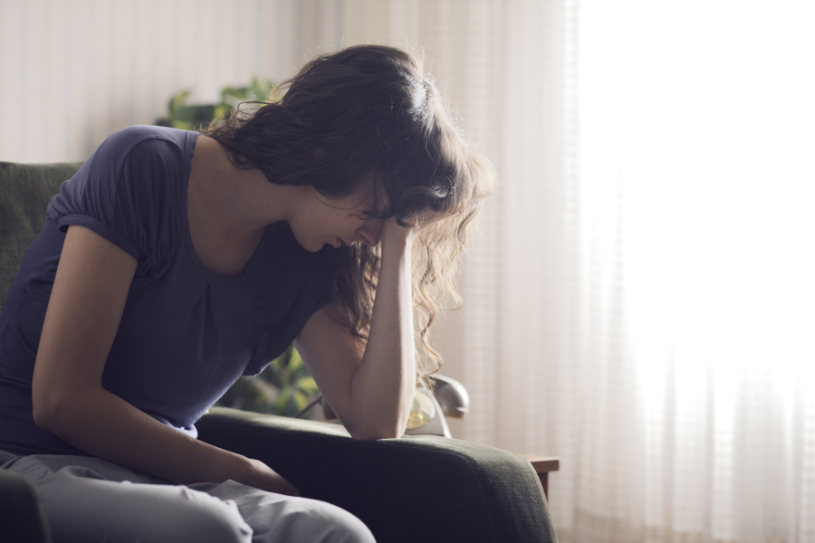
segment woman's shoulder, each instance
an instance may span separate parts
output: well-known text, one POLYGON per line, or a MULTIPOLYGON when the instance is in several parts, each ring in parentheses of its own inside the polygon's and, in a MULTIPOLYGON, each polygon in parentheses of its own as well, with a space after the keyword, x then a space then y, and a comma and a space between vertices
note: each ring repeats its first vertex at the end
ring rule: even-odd
POLYGON ((59 196, 51 205, 58 205, 61 200, 69 201, 100 197, 111 205, 124 196, 136 196, 143 192, 147 198, 155 197, 158 189, 170 178, 180 178, 184 180, 189 169, 198 133, 165 127, 135 125, 116 131, 105 139, 71 179, 62 185, 59 196))
POLYGON ((170 242, 183 237, 185 211, 184 206, 184 194, 196 133, 168 128, 145 126, 133 126, 118 131, 107 138, 72 178, 61 185, 59 193, 53 197, 48 207, 48 218, 55 221, 63 231, 70 225, 81 225, 93 230, 141 261, 156 259, 156 247, 167 247, 170 242))
MULTIPOLYGON (((143 125, 134 125, 119 130, 110 135, 99 147, 90 160, 98 159, 102 157, 119 161, 125 161, 135 152, 139 150, 154 154, 156 148, 169 148, 191 158, 197 138, 200 134, 196 132, 166 127, 143 125)), ((146 158, 140 155, 140 159, 146 158)))

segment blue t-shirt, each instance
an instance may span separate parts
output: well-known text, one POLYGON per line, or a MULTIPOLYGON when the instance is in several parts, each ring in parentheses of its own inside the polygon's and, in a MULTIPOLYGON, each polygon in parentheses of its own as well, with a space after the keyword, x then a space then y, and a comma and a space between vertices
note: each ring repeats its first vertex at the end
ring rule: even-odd
POLYGON ((298 245, 285 222, 268 226, 257 249, 241 273, 225 277, 210 270, 199 259, 191 242, 186 211, 187 182, 198 133, 166 128, 139 126, 122 130, 108 138, 50 202, 44 227, 25 255, 0 317, 0 449, 15 453, 79 453, 75 448, 34 424, 32 416, 31 385, 33 368, 44 316, 67 228, 72 224, 87 227, 133 256, 139 262, 117 333, 103 372, 103 386, 154 418, 195 436, 195 422, 240 375, 257 374, 292 342, 310 315, 329 300, 336 268, 337 250, 329 248, 311 254, 298 245))

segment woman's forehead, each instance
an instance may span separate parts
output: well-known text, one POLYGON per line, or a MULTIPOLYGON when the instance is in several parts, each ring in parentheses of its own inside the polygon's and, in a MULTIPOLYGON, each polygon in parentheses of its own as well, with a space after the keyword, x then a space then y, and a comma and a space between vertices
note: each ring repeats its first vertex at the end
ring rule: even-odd
POLYGON ((384 212, 388 206, 388 200, 385 186, 384 175, 376 173, 369 173, 358 183, 354 190, 354 194, 359 200, 361 204, 366 206, 366 211, 384 212))

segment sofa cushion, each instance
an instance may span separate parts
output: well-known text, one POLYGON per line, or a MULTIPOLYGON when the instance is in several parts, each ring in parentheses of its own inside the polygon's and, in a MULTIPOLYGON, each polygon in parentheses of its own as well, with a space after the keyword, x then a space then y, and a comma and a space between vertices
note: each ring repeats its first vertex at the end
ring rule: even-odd
POLYGON ((75 163, 33 164, 21 164, 0 162, 0 239, 0 310, 5 301, 9 289, 25 251, 40 231, 46 215, 46 209, 52 195, 57 193, 61 182, 70 178, 78 169, 81 164, 75 163))

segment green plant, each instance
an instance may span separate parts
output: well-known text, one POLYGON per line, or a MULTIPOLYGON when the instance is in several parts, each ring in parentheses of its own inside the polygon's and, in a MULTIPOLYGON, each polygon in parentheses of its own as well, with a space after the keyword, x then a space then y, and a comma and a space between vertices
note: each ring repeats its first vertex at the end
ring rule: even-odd
POLYGON ((225 86, 221 90, 219 103, 203 104, 193 104, 187 103, 192 91, 186 89, 179 92, 170 99, 166 116, 156 120, 155 124, 162 126, 168 126, 188 130, 197 130, 207 127, 211 122, 222 118, 241 102, 268 101, 272 95, 275 85, 271 80, 257 78, 253 78, 249 84, 244 86, 225 86))
POLYGON ((258 376, 241 377, 224 395, 217 404, 223 406, 288 416, 295 416, 319 395, 319 390, 296 349, 291 345, 284 353, 273 361, 258 376))

